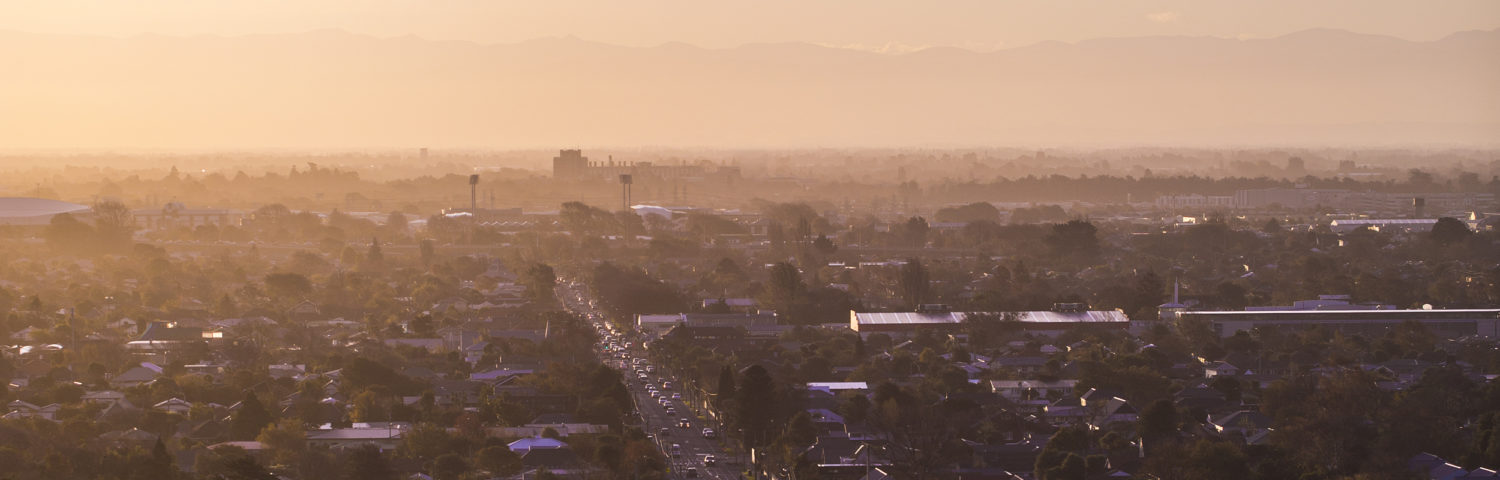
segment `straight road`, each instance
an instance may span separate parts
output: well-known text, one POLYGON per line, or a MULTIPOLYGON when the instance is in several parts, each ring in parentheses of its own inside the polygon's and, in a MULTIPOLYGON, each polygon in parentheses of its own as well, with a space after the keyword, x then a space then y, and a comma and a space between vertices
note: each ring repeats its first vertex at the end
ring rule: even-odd
POLYGON ((704 428, 716 428, 713 423, 696 414, 682 399, 672 398, 674 393, 679 393, 681 382, 654 367, 645 357, 646 351, 631 332, 618 332, 607 320, 581 283, 560 280, 556 290, 558 298, 569 312, 589 320, 600 334, 599 352, 601 360, 624 374, 627 386, 636 404, 636 411, 642 429, 654 439, 671 466, 669 479, 701 478, 724 480, 742 479, 741 455, 726 448, 718 431, 706 437, 704 428))

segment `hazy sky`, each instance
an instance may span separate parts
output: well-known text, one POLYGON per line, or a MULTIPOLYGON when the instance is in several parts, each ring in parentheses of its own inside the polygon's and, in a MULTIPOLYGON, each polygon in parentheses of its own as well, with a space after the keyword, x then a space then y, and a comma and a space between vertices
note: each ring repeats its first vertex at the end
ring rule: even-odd
POLYGON ((643 46, 678 41, 708 47, 729 47, 747 43, 798 41, 873 49, 901 50, 939 45, 988 50, 1052 40, 1073 41, 1103 37, 1159 35, 1202 35, 1226 37, 1269 37, 1311 28, 1332 28, 1430 41, 1456 31, 1500 28, 1500 0, 1422 1, 1400 0, 1168 0, 1146 1, 989 0, 894 1, 890 0, 281 0, 0 0, 0 29, 45 33, 101 34, 115 36, 142 34, 220 34, 284 33, 333 28, 380 36, 416 35, 428 39, 500 43, 566 35, 617 44, 643 46))

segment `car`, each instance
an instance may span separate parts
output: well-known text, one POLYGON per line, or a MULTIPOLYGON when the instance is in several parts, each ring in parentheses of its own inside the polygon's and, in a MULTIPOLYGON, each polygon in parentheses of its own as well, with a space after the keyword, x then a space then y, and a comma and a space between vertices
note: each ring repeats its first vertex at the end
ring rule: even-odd
POLYGON ((675 415, 676 411, 674 407, 666 407, 665 412, 668 415, 675 415))
POLYGON ((716 464, 716 459, 712 454, 703 456, 703 464, 706 466, 712 466, 716 464))
POLYGON ((682 398, 680 393, 674 393, 670 397, 674 400, 679 400, 682 398))
POLYGON ((671 445, 670 450, 671 456, 675 458, 680 457, 681 453, 681 448, 680 444, 675 443, 671 445))
POLYGON ((651 391, 648 391, 650 397, 654 398, 658 398, 659 397, 659 393, 658 392, 654 390, 649 390, 651 391))
POLYGON ((662 390, 672 390, 672 383, 669 381, 664 381, 662 385, 662 390))
POLYGON ((678 427, 683 428, 690 428, 691 426, 690 420, 687 418, 681 418, 678 422, 678 427))
POLYGON ((709 439, 716 438, 716 433, 713 429, 709 428, 704 428, 702 431, 702 436, 709 439))
POLYGON ((659 435, 662 436, 669 436, 670 434, 670 429, 665 427, 663 427, 659 429, 659 435))
POLYGON ((690 467, 685 470, 685 476, 688 478, 698 478, 698 473, 697 469, 693 467, 690 467))

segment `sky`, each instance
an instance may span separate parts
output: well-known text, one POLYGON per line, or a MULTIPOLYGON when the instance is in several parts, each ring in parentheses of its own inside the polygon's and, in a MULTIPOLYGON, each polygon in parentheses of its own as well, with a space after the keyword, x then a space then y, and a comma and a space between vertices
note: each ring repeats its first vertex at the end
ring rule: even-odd
POLYGON ((752 43, 800 42, 883 51, 903 51, 939 45, 985 51, 1049 41, 1073 42, 1095 38, 1170 35, 1265 38, 1313 28, 1330 28, 1423 41, 1466 30, 1489 30, 1500 26, 1500 0, 1417 1, 1403 0, 1157 0, 1153 1, 987 0, 896 1, 886 0, 285 0, 0 0, 0 30, 47 33, 129 36, 144 34, 187 35, 232 35, 303 32, 328 28, 384 37, 413 35, 430 40, 457 40, 484 43, 511 43, 546 37, 569 36, 626 46, 652 46, 673 41, 705 47, 731 47, 752 43))
POLYGON ((1110 145, 1500 145, 1500 0, 935 0, 0 0, 0 149, 271 149, 624 147, 867 147, 1110 145))

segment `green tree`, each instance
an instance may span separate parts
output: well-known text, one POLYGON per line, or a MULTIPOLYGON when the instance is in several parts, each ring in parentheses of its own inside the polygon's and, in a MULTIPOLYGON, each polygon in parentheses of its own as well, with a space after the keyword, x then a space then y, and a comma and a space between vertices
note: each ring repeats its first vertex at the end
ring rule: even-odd
POLYGON ((1085 260, 1092 260, 1099 252, 1099 245, 1097 235, 1097 228, 1091 223, 1085 220, 1072 220, 1062 224, 1054 225, 1045 240, 1054 253, 1061 257, 1085 260))
POLYGON ((434 480, 458 480, 469 471, 469 463, 456 453, 451 452, 440 455, 433 460, 430 469, 431 475, 434 480))
POLYGON ((377 446, 367 444, 354 449, 346 459, 343 478, 347 480, 393 480, 397 478, 397 474, 384 457, 377 446))
POLYGON ((893 229, 893 233, 897 234, 898 240, 905 246, 912 248, 921 248, 926 246, 930 228, 928 222, 922 217, 916 216, 910 218, 895 229, 893 229))
POLYGON ((294 299, 301 298, 309 294, 312 289, 312 283, 305 275, 294 273, 273 273, 265 276, 264 280, 268 290, 281 299, 294 299))
POLYGON ((423 267, 430 267, 435 257, 435 244, 432 239, 423 239, 419 244, 419 253, 423 267))
POLYGON ((831 255, 837 251, 837 246, 825 235, 819 235, 812 243, 814 250, 823 255, 831 255))
POLYGON ((929 289, 929 274, 918 258, 909 258, 901 268, 899 276, 899 288, 904 303, 911 309, 921 304, 926 303, 929 289))
POLYGON ((556 276, 552 266, 542 263, 535 263, 528 267, 523 274, 520 282, 528 288, 528 294, 533 302, 546 304, 553 301, 556 282, 556 276))
POLYGON ((765 368, 757 364, 751 366, 744 371, 737 391, 736 406, 737 410, 735 418, 743 432, 745 443, 750 446, 765 445, 774 429, 774 416, 777 409, 776 401, 777 395, 774 382, 765 368))
POLYGON ((763 291, 764 303, 770 306, 777 311, 785 315, 791 315, 794 308, 802 299, 806 289, 799 270, 796 266, 785 262, 778 262, 770 270, 770 278, 763 291))
POLYGON ((504 445, 495 445, 481 449, 476 453, 475 465, 482 469, 495 475, 508 476, 519 473, 522 467, 521 457, 504 445))
POLYGON ((135 222, 130 209, 121 202, 112 200, 106 200, 93 205, 92 209, 95 227, 103 251, 114 252, 128 251, 132 244, 132 236, 135 229, 135 222))
POLYGON ((377 267, 383 263, 383 255, 378 238, 372 237, 370 245, 365 257, 366 263, 371 266, 377 267))
POLYGON ((253 440, 259 435, 262 429, 272 422, 271 416, 254 392, 247 390, 239 408, 232 417, 230 424, 230 439, 244 441, 253 440))
POLYGON ((1174 438, 1177 434, 1180 417, 1178 411, 1169 399, 1160 399, 1149 405, 1138 417, 1139 426, 1142 438, 1154 441, 1174 438))
POLYGON ((306 450, 306 438, 303 426, 299 419, 287 418, 265 426, 255 439, 266 446, 269 451, 268 459, 272 465, 292 465, 297 463, 302 457, 306 450))
POLYGON ((732 368, 727 364, 721 367, 717 387, 714 403, 717 408, 723 409, 726 401, 735 398, 736 394, 736 385, 734 372, 732 368))
POLYGON ((88 253, 92 251, 92 243, 96 235, 95 229, 91 226, 80 221, 70 214, 64 213, 52 217, 43 234, 49 246, 58 251, 75 254, 88 253))
POLYGON ((1463 242, 1469 238, 1473 233, 1464 222, 1452 217, 1442 217, 1437 220, 1429 234, 1429 238, 1439 245, 1446 246, 1463 242))

